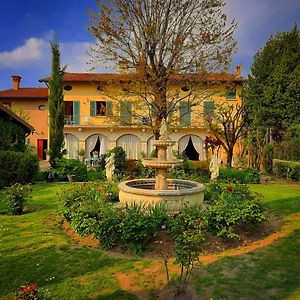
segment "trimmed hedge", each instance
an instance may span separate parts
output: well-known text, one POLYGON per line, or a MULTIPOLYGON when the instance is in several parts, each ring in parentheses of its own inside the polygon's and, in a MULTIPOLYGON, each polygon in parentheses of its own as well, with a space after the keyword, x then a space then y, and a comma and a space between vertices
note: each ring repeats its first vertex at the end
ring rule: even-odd
POLYGON ((220 168, 219 174, 218 181, 226 183, 230 183, 249 184, 255 184, 260 183, 260 174, 258 170, 253 168, 240 169, 225 167, 227 168, 220 168))
POLYGON ((33 182, 33 181, 37 174, 39 169, 39 161, 37 155, 33 153, 27 152, 4 151, 0 151, 0 189, 6 186, 10 186, 16 183, 24 184, 33 182))
POLYGON ((300 162, 288 161, 276 159, 273 159, 273 172, 276 177, 287 178, 297 181, 300 181, 300 162))

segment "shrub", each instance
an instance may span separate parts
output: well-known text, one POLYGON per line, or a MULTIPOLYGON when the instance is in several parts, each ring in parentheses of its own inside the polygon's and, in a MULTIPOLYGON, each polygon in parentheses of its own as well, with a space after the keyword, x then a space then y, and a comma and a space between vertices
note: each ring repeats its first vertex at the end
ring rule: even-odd
POLYGON ((12 186, 5 189, 4 196, 7 201, 7 202, 9 208, 9 212, 14 215, 21 215, 23 212, 25 202, 30 196, 30 194, 32 190, 30 186, 31 185, 22 185, 17 183, 12 186))
POLYGON ((77 181, 86 181, 87 179, 87 168, 85 164, 79 160, 73 159, 69 159, 61 158, 63 159, 59 159, 55 160, 55 167, 52 171, 57 180, 62 181, 68 180, 67 179, 67 175, 75 175, 77 181))
POLYGON ((16 296, 16 300, 41 300, 45 299, 45 298, 42 293, 39 289, 37 284, 35 283, 29 283, 25 285, 18 288, 17 291, 16 296))
POLYGON ((114 173, 118 179, 120 179, 125 175, 126 167, 126 163, 127 163, 126 159, 126 155, 125 151, 122 147, 118 146, 116 147, 115 147, 106 154, 106 157, 109 157, 113 152, 115 155, 115 168, 114 173))
POLYGON ((218 236, 232 238, 239 236, 234 231, 235 227, 243 223, 247 225, 253 225, 262 222, 265 218, 262 207, 256 195, 252 193, 246 185, 230 184, 230 185, 219 183, 212 183, 207 185, 206 186, 205 202, 212 204, 205 214, 205 217, 207 224, 208 231, 218 236))
POLYGON ((155 175, 155 170, 152 168, 146 167, 143 165, 141 160, 138 160, 135 165, 134 177, 135 176, 137 178, 153 178, 155 175))
POLYGON ((16 183, 25 184, 33 182, 34 179, 38 171, 39 167, 39 162, 36 154, 29 152, 2 151, 0 151, 0 189, 6 186, 10 186, 16 183))
POLYGON ((87 180, 90 181, 95 181, 103 179, 105 179, 105 172, 102 170, 98 169, 94 170, 95 169, 91 169, 87 170, 87 180))
POLYGON ((292 179, 296 181, 300 181, 300 162, 287 161, 275 159, 273 159, 273 171, 275 176, 283 178, 288 178, 292 179))
POLYGON ((232 183, 249 184, 253 184, 260 183, 260 175, 259 171, 253 168, 242 169, 238 169, 226 167, 227 168, 220 168, 218 180, 219 181, 227 183, 232 183))

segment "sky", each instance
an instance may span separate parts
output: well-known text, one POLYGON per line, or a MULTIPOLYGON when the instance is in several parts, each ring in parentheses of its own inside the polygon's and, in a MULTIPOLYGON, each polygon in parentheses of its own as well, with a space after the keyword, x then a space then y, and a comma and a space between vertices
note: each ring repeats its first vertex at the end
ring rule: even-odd
MULTIPOLYGON (((89 22, 88 8, 96 8, 95 0, 52 0, 48 1, 34 0, 1 0, 0 5, 0 90, 11 88, 12 84, 11 76, 16 74, 22 76, 21 87, 28 87, 42 86, 38 80, 49 75, 51 67, 51 55, 49 43, 55 32, 58 36, 61 46, 61 57, 62 65, 67 65, 67 72, 89 72, 87 51, 94 41, 87 29, 89 22)), ((235 32, 235 37, 238 43, 238 50, 233 58, 232 65, 243 65, 242 76, 248 76, 253 57, 259 48, 264 46, 271 34, 275 35, 277 32, 288 31, 296 24, 300 27, 300 0, 228 0, 224 10, 230 20, 235 19, 238 26, 235 32)), ((109 72, 104 68, 98 68, 96 72, 109 72)))

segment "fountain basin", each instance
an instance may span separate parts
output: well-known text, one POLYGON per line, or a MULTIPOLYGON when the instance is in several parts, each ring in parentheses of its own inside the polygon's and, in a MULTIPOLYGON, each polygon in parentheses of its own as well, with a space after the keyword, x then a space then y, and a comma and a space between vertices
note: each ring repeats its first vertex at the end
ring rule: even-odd
POLYGON ((165 169, 173 167, 177 165, 181 165, 183 162, 183 160, 176 159, 170 160, 161 160, 157 158, 145 158, 147 159, 143 159, 142 162, 145 167, 149 167, 161 169, 165 169))
POLYGON ((154 190, 155 183, 155 179, 136 179, 120 183, 118 187, 119 189, 119 197, 121 205, 139 205, 147 207, 156 205, 163 202, 171 211, 176 212, 180 210, 185 205, 190 206, 203 205, 204 193, 204 185, 192 181, 175 179, 167 179, 168 190, 154 190))

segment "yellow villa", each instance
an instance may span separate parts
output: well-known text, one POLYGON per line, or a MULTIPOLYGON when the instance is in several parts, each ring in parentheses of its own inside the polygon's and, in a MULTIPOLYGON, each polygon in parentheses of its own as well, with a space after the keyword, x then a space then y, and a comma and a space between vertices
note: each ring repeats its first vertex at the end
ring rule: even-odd
MULTIPOLYGON (((135 74, 105 74, 83 73, 65 73, 63 82, 65 107, 65 147, 67 151, 67 158, 78 158, 78 152, 83 148, 85 157, 89 159, 94 151, 101 155, 116 146, 124 147, 128 159, 138 159, 145 155, 149 156, 153 149, 152 142, 154 138, 152 130, 144 124, 141 118, 135 118, 135 112, 143 107, 142 100, 131 101, 125 88, 136 79, 135 74)), ((172 150, 183 152, 192 160, 205 160, 204 140, 209 133, 204 125, 203 116, 206 110, 214 108, 214 101, 224 101, 233 104, 240 103, 242 87, 244 79, 240 75, 238 67, 234 74, 207 74, 205 78, 194 75, 189 75, 196 84, 196 88, 212 91, 204 99, 196 99, 200 103, 188 110, 185 102, 181 101, 173 114, 177 123, 172 127, 170 138, 176 142, 172 150)), ((188 92, 183 76, 179 76, 174 84, 183 95, 188 92)), ((147 112, 140 111, 140 115, 147 117, 147 112)), ((43 78, 40 82, 48 82, 49 78, 43 78)))

